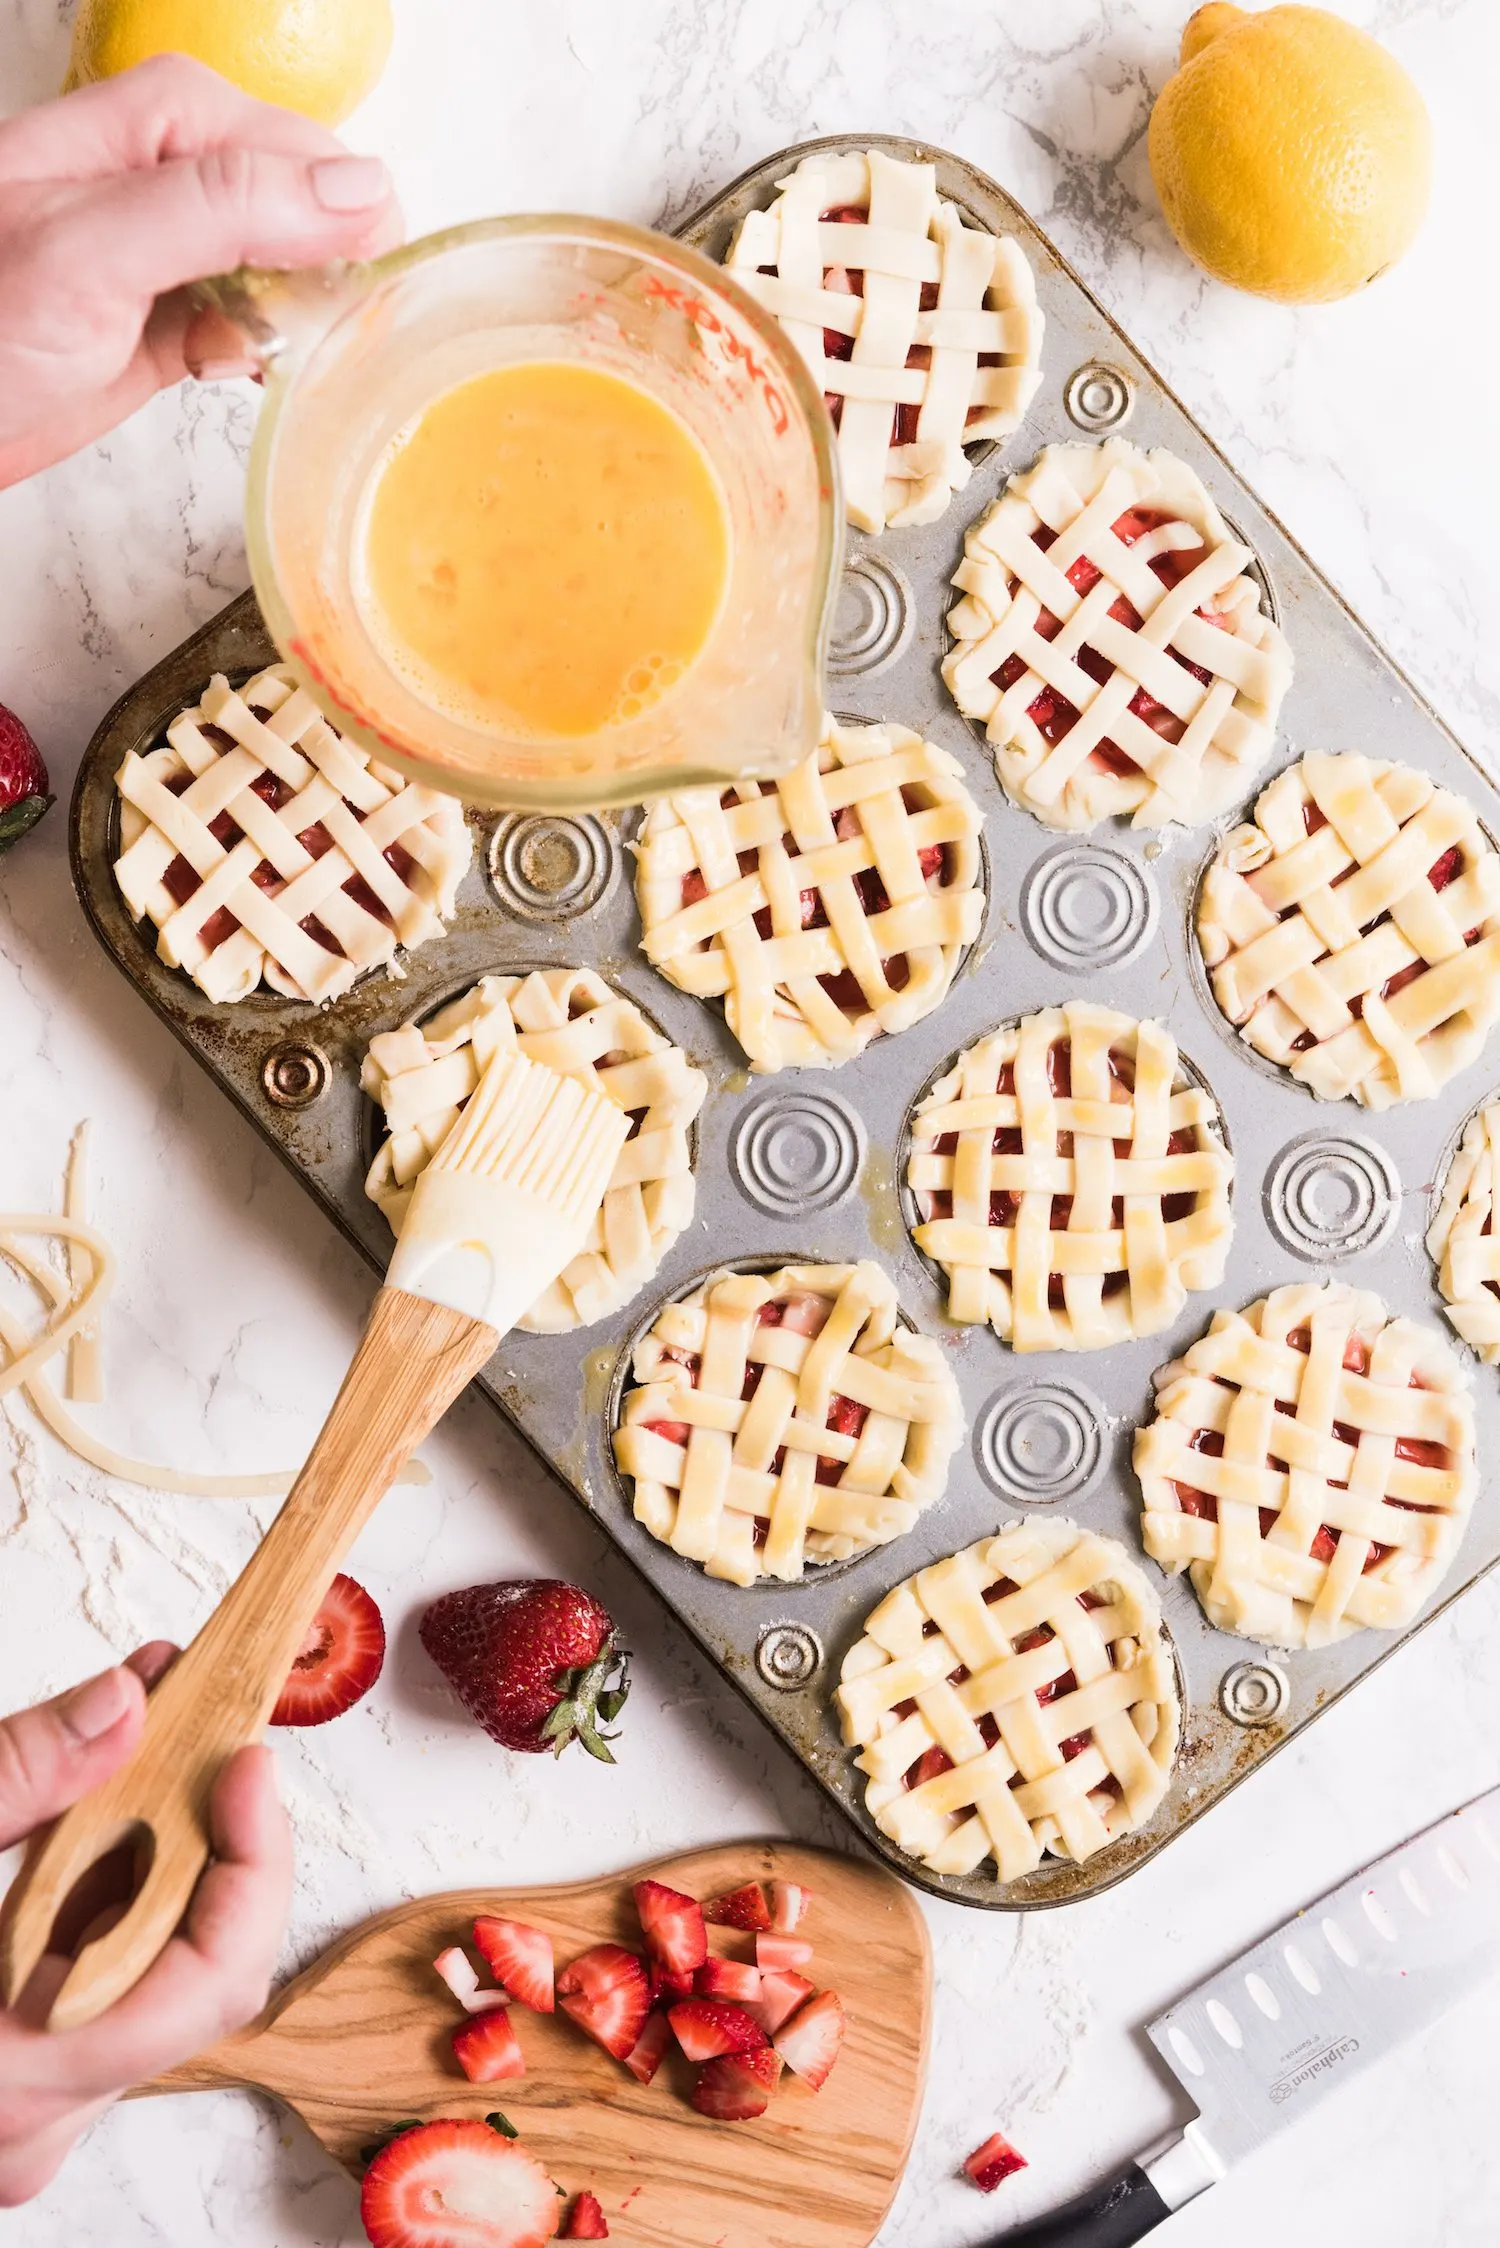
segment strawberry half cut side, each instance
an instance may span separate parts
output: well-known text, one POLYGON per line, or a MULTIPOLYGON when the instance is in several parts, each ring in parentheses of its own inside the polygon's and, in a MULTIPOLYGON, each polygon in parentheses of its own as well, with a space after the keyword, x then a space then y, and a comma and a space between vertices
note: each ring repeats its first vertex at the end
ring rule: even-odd
POLYGON ((752 2121, 765 2113, 780 2076, 781 2062, 771 2049, 765 2048, 747 2053, 723 2056, 710 2061, 701 2069, 690 2097, 693 2108, 720 2121, 752 2121))
POLYGON ((336 1575, 314 1618, 269 1720, 273 1726, 311 1726, 325 1723, 344 1713, 366 1694, 381 1674, 387 1641, 381 1614, 369 1594, 351 1576, 336 1575))
POLYGON ((657 2073, 671 2039, 671 2027, 665 2012, 653 2012, 647 2018, 634 2047, 624 2058, 624 2065, 640 2083, 649 2084, 657 2073))
POLYGON ((704 1903, 702 1909, 705 1922, 751 1932, 769 1929, 773 1923, 764 1892, 759 1883, 751 1883, 704 1903))
POLYGON ((1004 2179, 1027 2166, 1026 2159, 997 2131, 968 2157, 963 2165, 964 2171, 981 2192, 993 2192, 1004 2179))
POLYGON ((525 2059, 507 2008, 498 2006, 475 2015, 458 2026, 452 2034, 453 2052, 464 2074, 472 2083, 487 2083, 523 2076, 526 2072, 525 2059))
POLYGON ((759 2024, 743 2007, 724 2000, 693 1998, 674 2006, 669 2013, 671 2028, 687 2058, 700 2063, 726 2054, 748 2052, 764 2046, 768 2042, 759 2024))
POLYGON ((557 2237, 561 2239, 604 2239, 609 2237, 609 2231, 600 2202, 592 2192, 583 2191, 576 2196, 557 2237))
POLYGON ((645 1878, 634 1885, 634 1898, 645 1939, 648 1962, 666 1978, 692 1986, 693 1976, 709 1955, 703 1912, 696 1900, 657 1881, 645 1878))
POLYGON ((454 2242, 484 2242, 484 2248, 543 2248, 555 2235, 558 2202, 554 2184, 531 2155, 483 2122, 447 2118, 404 2131, 375 2154, 363 2179, 360 2213, 372 2248, 453 2248, 454 2242))
POLYGON ((579 1956, 557 1978, 557 1993, 563 2009, 591 2037, 615 2058, 625 2061, 637 2044, 650 2009, 650 1993, 645 1967, 637 1955, 616 1945, 600 1945, 579 1956))
POLYGON ((555 2007, 555 1958, 552 1940, 546 1933, 527 1924, 496 1916, 481 1916, 474 1921, 474 1943, 510 1997, 535 2012, 552 2013, 555 2007))
POLYGON ((826 2080, 838 2056, 845 2033, 845 2015, 841 2000, 834 1991, 824 1991, 802 2008, 775 2036, 775 2049, 787 2066, 816 2092, 826 2080))

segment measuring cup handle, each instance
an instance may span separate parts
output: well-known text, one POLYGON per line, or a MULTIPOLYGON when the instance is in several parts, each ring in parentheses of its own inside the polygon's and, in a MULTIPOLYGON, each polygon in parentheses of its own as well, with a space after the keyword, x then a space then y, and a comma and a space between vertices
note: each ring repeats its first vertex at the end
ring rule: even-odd
MULTIPOLYGON (((299 364, 339 316, 370 289, 375 271, 373 264, 339 261, 297 271, 244 267, 191 284, 188 295, 198 313, 212 313, 235 334, 242 355, 264 374, 287 363, 299 364)), ((195 354, 191 329, 188 343, 190 372, 202 378, 213 372, 208 353, 195 354)), ((229 355, 220 347, 210 355, 215 364, 229 355)))

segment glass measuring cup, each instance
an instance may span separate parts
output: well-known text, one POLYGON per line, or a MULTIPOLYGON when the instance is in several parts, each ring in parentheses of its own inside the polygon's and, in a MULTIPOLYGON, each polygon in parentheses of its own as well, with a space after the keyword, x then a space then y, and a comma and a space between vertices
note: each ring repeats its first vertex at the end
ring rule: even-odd
POLYGON ((246 503, 247 542, 256 596, 278 648, 333 722, 385 762, 428 784, 482 805, 560 810, 638 801, 672 788, 784 773, 812 750, 819 731, 824 647, 842 552, 842 512, 831 426, 810 373, 777 324, 699 253, 643 229, 593 218, 538 215, 483 221, 427 237, 375 262, 294 275, 245 271, 204 288, 242 332, 266 371, 266 398, 252 449, 246 503), (437 395, 488 369, 525 359, 582 362, 625 377, 651 393, 688 425, 715 468, 728 507, 732 545, 728 588, 713 635, 681 683, 635 717, 589 737, 522 738, 475 725, 420 698, 381 653, 363 618, 357 591, 362 514, 374 474, 391 443, 437 395))

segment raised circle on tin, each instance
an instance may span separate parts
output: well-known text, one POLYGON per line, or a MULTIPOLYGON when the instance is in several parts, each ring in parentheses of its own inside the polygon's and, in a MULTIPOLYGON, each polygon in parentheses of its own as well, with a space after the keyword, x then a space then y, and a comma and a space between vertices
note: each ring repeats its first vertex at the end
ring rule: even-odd
POLYGON ((1246 1661, 1232 1666, 1221 1678, 1219 1690, 1220 1707, 1232 1721, 1244 1727, 1254 1728, 1274 1722, 1284 1711, 1289 1697, 1289 1682, 1285 1673, 1273 1663, 1246 1661))
POLYGON ((1038 1383, 1000 1393, 980 1414, 973 1445, 978 1466, 991 1487, 1004 1496, 1035 1506, 1074 1498, 1089 1487, 1101 1468, 1104 1451, 1101 1409, 1082 1392, 1062 1383, 1038 1383))
POLYGON ((886 667, 902 653, 913 635, 915 612, 910 586, 900 570, 880 556, 857 552, 846 561, 835 603, 827 661, 828 672, 835 677, 867 676, 886 667))
POLYGON ((326 1091, 331 1079, 331 1065, 321 1049, 310 1044, 295 1043, 278 1046, 265 1056, 261 1069, 262 1086, 268 1100, 278 1108, 298 1111, 312 1104, 326 1091))
POLYGON ((488 848, 491 881, 502 903, 512 912, 534 920, 568 920, 592 909, 613 886, 617 871, 617 855, 610 833, 595 815, 514 814, 500 820, 488 848))
POLYGON ((1394 1164, 1384 1148, 1360 1136, 1317 1131, 1291 1142, 1275 1160, 1264 1187, 1264 1204, 1269 1224, 1283 1245, 1307 1262, 1335 1262, 1374 1248, 1387 1239, 1400 1219, 1401 1182, 1394 1164))
POLYGON ((1044 853, 1029 870, 1021 891, 1021 924, 1033 948, 1055 965, 1068 969, 1111 968, 1131 960, 1148 944, 1156 929, 1160 907, 1155 883, 1143 867, 1126 853, 1100 845, 1064 843, 1044 853))
POLYGON ((770 1094, 752 1106, 736 1125, 730 1148, 731 1173, 748 1200, 777 1217, 830 1208, 851 1190, 863 1165, 865 1141, 859 1119, 834 1096, 798 1089, 770 1094))
POLYGON ((1076 425, 1092 434, 1099 434, 1122 427, 1133 411, 1134 389, 1130 379, 1120 370, 1104 361, 1090 361, 1076 370, 1069 378, 1064 389, 1064 408, 1076 425))
POLYGON ((783 1622, 769 1625, 758 1638, 755 1654, 756 1668, 764 1681, 777 1690, 787 1692, 796 1691, 810 1683, 822 1666, 824 1658, 821 1643, 813 1631, 801 1624, 783 1622))

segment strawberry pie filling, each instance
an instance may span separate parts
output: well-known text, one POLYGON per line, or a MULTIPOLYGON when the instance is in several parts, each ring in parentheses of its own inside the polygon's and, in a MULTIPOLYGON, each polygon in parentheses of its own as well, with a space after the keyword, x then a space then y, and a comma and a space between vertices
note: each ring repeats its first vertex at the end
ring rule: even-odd
MULTIPOLYGON (((1428 871, 1427 879, 1434 891, 1440 893, 1466 872, 1466 860, 1462 846, 1455 844, 1443 851, 1428 871)), ((1386 1001, 1426 973, 1429 963, 1419 958, 1406 965, 1381 985, 1379 997, 1386 1001)), ((1328 825, 1327 817, 1316 803, 1309 801, 1304 807, 1304 824, 1309 837, 1328 825)), ((1311 1030, 1304 1030, 1293 1042, 1293 1051, 1306 1051, 1318 1042, 1311 1030)), ((1366 995, 1355 994, 1346 1001, 1351 1015, 1361 1020, 1366 995)), ((1353 863, 1331 881, 1330 887, 1339 887, 1357 871, 1353 863)), ((1463 942, 1469 948, 1478 942, 1483 931, 1477 927, 1465 931, 1463 942)), ((1361 929, 1361 936, 1366 936, 1389 916, 1382 914, 1361 929)), ((1301 909, 1294 904, 1283 909, 1278 918, 1284 921, 1301 909)))

